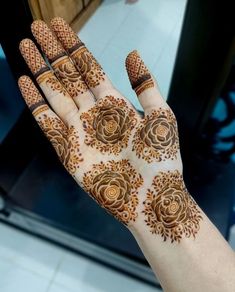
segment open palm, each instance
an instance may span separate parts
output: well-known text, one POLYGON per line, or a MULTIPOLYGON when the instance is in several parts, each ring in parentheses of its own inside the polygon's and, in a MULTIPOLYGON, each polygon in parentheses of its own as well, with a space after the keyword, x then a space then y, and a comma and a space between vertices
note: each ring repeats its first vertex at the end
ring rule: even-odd
POLYGON ((79 184, 103 207, 128 226, 135 224, 139 220, 145 220, 151 232, 159 234, 165 239, 170 238, 179 241, 183 234, 188 237, 195 234, 198 229, 200 217, 199 213, 194 202, 188 194, 182 179, 182 169, 176 120, 171 110, 161 96, 156 83, 136 51, 131 52, 126 58, 126 66, 130 81, 144 109, 145 117, 141 116, 134 108, 113 86, 101 67, 70 27, 60 18, 54 18, 51 22, 51 29, 42 21, 35 21, 32 25, 33 34, 46 56, 45 60, 30 39, 24 39, 20 45, 21 53, 35 77, 45 96, 46 101, 41 95, 29 77, 23 75, 19 80, 19 85, 26 102, 38 123, 54 147, 62 163, 79 184))

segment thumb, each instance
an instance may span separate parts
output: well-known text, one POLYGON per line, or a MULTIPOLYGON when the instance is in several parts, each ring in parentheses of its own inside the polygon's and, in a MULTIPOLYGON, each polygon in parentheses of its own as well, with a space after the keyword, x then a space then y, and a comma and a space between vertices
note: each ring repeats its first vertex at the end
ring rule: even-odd
POLYGON ((154 108, 165 107, 166 103, 163 98, 162 98, 156 82, 146 66, 140 56, 136 50, 129 53, 126 59, 126 68, 130 82, 132 87, 135 91, 138 98, 145 112, 145 114, 150 111, 154 108))

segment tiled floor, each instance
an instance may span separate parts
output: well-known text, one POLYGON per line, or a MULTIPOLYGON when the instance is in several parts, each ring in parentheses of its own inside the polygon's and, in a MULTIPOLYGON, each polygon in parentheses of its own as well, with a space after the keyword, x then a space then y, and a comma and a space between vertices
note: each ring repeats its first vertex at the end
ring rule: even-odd
POLYGON ((140 0, 131 5, 125 4, 125 0, 104 0, 102 4, 80 32, 80 36, 97 58, 117 88, 139 109, 141 108, 130 86, 125 69, 125 58, 130 51, 137 49, 157 79, 163 96, 167 99, 173 69, 185 10, 186 0, 140 0))
POLYGON ((0 223, 0 291, 3 292, 87 292, 128 292, 132 291, 139 292, 154 292, 161 291, 131 278, 85 258, 62 249, 46 242, 0 223))

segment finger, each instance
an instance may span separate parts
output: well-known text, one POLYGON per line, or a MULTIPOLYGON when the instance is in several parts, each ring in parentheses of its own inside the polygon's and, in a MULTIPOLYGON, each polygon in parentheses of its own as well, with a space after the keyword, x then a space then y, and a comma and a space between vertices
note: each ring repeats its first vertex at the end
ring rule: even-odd
POLYGON ((94 103, 94 99, 92 94, 89 90, 86 84, 81 75, 76 68, 73 63, 69 58, 67 54, 55 36, 46 24, 46 23, 40 20, 37 20, 32 23, 31 29, 34 36, 37 41, 50 62, 55 74, 64 86, 79 108, 81 107, 81 103, 90 103, 92 106, 94 103))
POLYGON ((78 151, 77 146, 79 145, 78 141, 78 137, 73 127, 67 128, 61 119, 50 109, 32 81, 28 76, 21 76, 18 81, 19 87, 25 101, 29 108, 32 112, 38 124, 54 148, 60 160, 65 167, 70 173, 74 175, 76 171, 79 166, 79 163, 83 160, 80 153, 78 151), (77 151, 74 151, 76 147, 77 151))
POLYGON ((58 126, 57 126, 61 131, 64 135, 66 132, 66 127, 60 119, 49 107, 30 78, 27 76, 21 76, 18 81, 18 84, 23 97, 26 103, 36 120, 43 131, 46 135, 46 129, 44 121, 45 117, 48 117, 56 122, 58 126))
POLYGON ((23 39, 20 44, 20 49, 21 53, 30 69, 36 78, 37 81, 42 90, 53 109, 64 122, 68 125, 78 114, 78 109, 74 102, 65 89, 54 75, 50 68, 46 64, 40 53, 33 42, 29 39, 23 39))
POLYGON ((146 113, 157 107, 166 107, 167 105, 163 98, 162 98, 156 82, 144 63, 140 56, 136 50, 129 53, 126 59, 126 68, 132 88, 134 89, 143 108, 146 113))
POLYGON ((68 24, 60 17, 57 17, 51 20, 51 26, 53 30, 65 49, 70 55, 70 56, 76 65, 83 78, 90 89, 94 94, 98 98, 105 90, 114 89, 110 81, 99 64, 94 57, 85 46, 68 24))

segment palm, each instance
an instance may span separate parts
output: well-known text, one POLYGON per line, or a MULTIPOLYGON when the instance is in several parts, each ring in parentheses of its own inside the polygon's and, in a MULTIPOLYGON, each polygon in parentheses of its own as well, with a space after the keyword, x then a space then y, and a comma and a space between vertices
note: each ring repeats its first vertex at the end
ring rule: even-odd
POLYGON ((170 236, 172 240, 178 240, 183 232, 194 235, 199 219, 193 201, 189 198, 181 177, 181 162, 176 121, 172 112, 160 95, 156 84, 143 62, 136 51, 129 54, 126 61, 127 70, 132 86, 136 92, 145 111, 145 118, 141 117, 133 107, 112 85, 100 66, 82 43, 63 20, 57 17, 52 22, 52 27, 61 45, 44 22, 40 21, 33 22, 32 29, 34 35, 50 62, 53 72, 48 67, 32 41, 27 39, 22 41, 20 47, 22 54, 38 82, 52 108, 51 110, 28 77, 21 77, 19 84, 24 97, 40 126, 54 147, 62 163, 79 184, 102 206, 125 224, 132 225, 140 213, 144 213, 146 222, 150 227, 152 232, 161 234, 165 239, 170 236), (191 217, 180 209, 180 203, 187 205, 191 217), (174 221, 185 219, 182 232, 174 221), (164 219, 164 213, 170 214, 173 219, 164 219), (190 229, 189 223, 195 228, 190 229), (158 222, 160 215, 162 222, 158 222), (157 196, 160 191, 163 195, 157 196))

